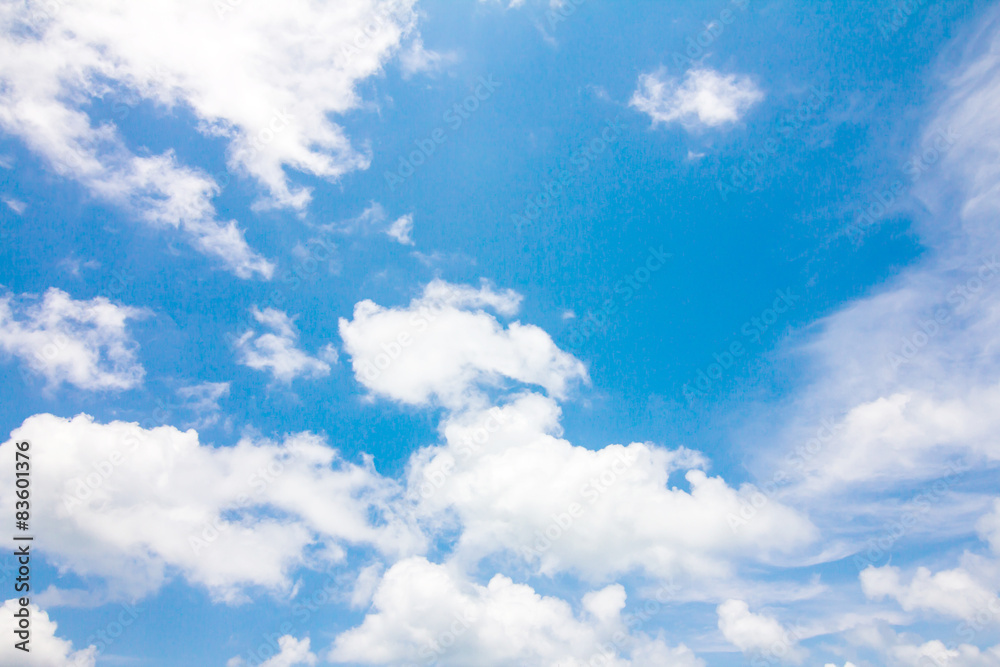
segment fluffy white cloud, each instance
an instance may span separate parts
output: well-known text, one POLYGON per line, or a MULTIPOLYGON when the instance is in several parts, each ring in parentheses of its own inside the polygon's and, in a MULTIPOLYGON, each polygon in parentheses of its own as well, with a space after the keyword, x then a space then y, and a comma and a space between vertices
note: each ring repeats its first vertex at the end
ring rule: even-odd
POLYGON ((706 463, 698 453, 683 449, 669 450, 646 443, 612 445, 596 450, 575 446, 560 438, 560 411, 553 399, 530 392, 497 409, 464 411, 451 417, 441 426, 447 444, 418 451, 411 459, 408 488, 424 517, 455 517, 463 529, 454 550, 459 558, 475 560, 488 553, 510 550, 547 574, 568 569, 597 580, 632 570, 643 570, 657 577, 727 578, 733 575, 732 561, 744 558, 767 560, 771 554, 792 552, 813 542, 817 533, 806 517, 776 502, 763 505, 750 522, 733 521, 750 502, 751 488, 735 490, 718 477, 708 477, 700 468, 706 463), (677 488, 681 475, 691 490, 677 488))
POLYGON ((298 335, 293 319, 283 312, 272 308, 267 308, 263 311, 253 306, 251 313, 256 321, 269 329, 273 332, 260 334, 254 331, 247 331, 235 341, 238 362, 255 369, 269 372, 273 378, 281 382, 289 383, 297 377, 314 378, 326 376, 330 371, 330 363, 336 363, 338 358, 336 350, 331 343, 323 347, 315 358, 297 348, 298 335))
POLYGON ((0 349, 19 358, 24 365, 46 378, 51 385, 68 383, 87 390, 122 390, 134 387, 142 381, 144 370, 136 358, 136 344, 127 331, 126 321, 144 316, 145 310, 114 304, 104 297, 77 301, 59 289, 50 288, 39 302, 31 303, 32 299, 25 295, 15 298, 10 295, 0 296, 0 349))
POLYGON ((517 584, 503 575, 496 575, 484 586, 469 582, 449 567, 428 562, 421 557, 402 560, 387 571, 374 595, 372 609, 360 626, 338 635, 328 657, 333 663, 392 664, 436 660, 438 665, 539 667, 553 665, 576 667, 597 664, 620 667, 674 664, 695 667, 703 665, 685 646, 673 647, 641 635, 629 635, 621 614, 626 600, 624 589, 616 584, 583 596, 581 614, 575 615, 570 605, 561 599, 539 595, 529 585, 517 584), (652 662, 664 656, 677 656, 678 663, 652 662), (630 652, 639 659, 629 660, 630 652))
POLYGON ((144 157, 131 152, 112 123, 94 124, 85 107, 93 98, 120 95, 151 101, 167 109, 183 108, 199 119, 198 131, 227 139, 230 170, 254 176, 269 192, 271 204, 301 208, 311 199, 308 188, 289 185, 286 167, 329 179, 369 165, 369 157, 355 150, 346 134, 329 116, 359 107, 356 83, 379 72, 415 27, 413 0, 355 0, 331 4, 296 0, 279 4, 158 1, 138 4, 119 0, 62 0, 57 3, 33 0, 5 5, 0 12, 0 127, 18 137, 62 174, 78 179, 99 197, 128 208, 155 226, 181 228, 201 251, 221 258, 238 276, 271 275, 274 267, 250 249, 234 221, 219 221, 210 200, 220 188, 212 176, 180 164, 171 151, 144 157))
POLYGON ((18 628, 14 613, 21 609, 16 598, 6 601, 0 609, 0 627, 5 640, 0 645, 0 665, 31 665, 31 667, 93 667, 96 663, 97 647, 92 645, 85 649, 73 650, 72 642, 56 636, 57 624, 51 620, 46 612, 33 603, 28 606, 30 617, 30 653, 26 653, 14 648, 14 642, 19 640, 14 633, 18 628))
POLYGON ((407 214, 399 218, 392 223, 386 231, 386 234, 393 238, 402 245, 414 245, 411 235, 413 227, 413 221, 412 214, 407 214))
POLYGON ((682 82, 670 77, 663 70, 640 75, 637 88, 630 101, 631 106, 651 117, 654 124, 679 122, 687 126, 701 126, 714 127, 738 121, 750 108, 764 98, 764 94, 749 77, 730 74, 724 75, 712 69, 696 68, 687 71, 682 82))
POLYGON ((505 328, 485 308, 509 317, 517 311, 521 297, 510 290, 498 292, 486 286, 477 289, 436 280, 426 286, 423 294, 404 308, 384 308, 367 299, 355 305, 353 320, 341 318, 339 328, 358 380, 375 393, 409 404, 425 404, 434 399, 452 408, 483 401, 482 387, 503 385, 504 379, 544 387, 552 396, 563 397, 571 382, 588 378, 583 363, 557 348, 546 332, 535 326, 514 322, 505 328))
POLYGON ((770 616, 751 612, 747 603, 741 600, 730 599, 719 605, 717 611, 719 628, 725 638, 746 654, 763 655, 794 663, 800 663, 806 656, 806 651, 798 646, 798 639, 791 633, 776 619, 770 616))
MULTIPOLYGON (((13 470, 15 441, 31 441, 34 528, 47 539, 37 547, 50 563, 76 574, 104 578, 110 595, 140 596, 155 590, 175 572, 206 588, 218 599, 237 602, 248 585, 285 593, 291 589, 290 571, 300 566, 341 561, 345 544, 370 545, 381 552, 396 556, 421 549, 423 541, 391 504, 398 491, 393 483, 378 476, 369 463, 359 466, 346 462, 319 437, 306 433, 289 436, 281 443, 243 439, 230 448, 200 445, 196 431, 182 431, 166 426, 146 430, 130 422, 96 423, 84 414, 69 420, 45 414, 28 418, 0 448, 0 459, 13 470)), ((0 490, 0 507, 13 512, 13 487, 0 490)))
MULTIPOLYGON (((298 667, 304 665, 312 666, 316 664, 318 659, 316 655, 310 651, 310 642, 309 638, 298 640, 288 634, 278 639, 280 652, 264 661, 259 663, 259 667, 298 667)), ((247 663, 240 657, 235 657, 227 661, 227 667, 243 667, 247 663)))

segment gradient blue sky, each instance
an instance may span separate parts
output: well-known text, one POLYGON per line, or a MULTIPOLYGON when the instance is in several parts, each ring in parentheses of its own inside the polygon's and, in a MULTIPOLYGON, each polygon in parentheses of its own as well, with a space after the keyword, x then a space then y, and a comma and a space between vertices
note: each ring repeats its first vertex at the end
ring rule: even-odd
POLYGON ((480 620, 434 657, 443 665, 739 664, 1000 665, 1000 518, 996 497, 999 299, 991 268, 996 247, 999 13, 987 2, 541 2, 300 1, 286 5, 155 3, 144 9, 109 1, 11 5, 0 14, 6 56, 0 56, 1 196, 0 423, 7 476, 16 439, 32 441, 36 499, 35 642, 52 644, 49 662, 0 649, 4 665, 256 665, 253 651, 283 635, 284 664, 426 664, 426 638, 440 640, 458 595, 482 605, 480 620), (569 502, 573 480, 617 456, 618 442, 641 460, 544 560, 524 559, 510 536, 531 534, 569 502), (534 425, 490 459, 491 440, 426 503, 406 501, 441 456, 453 456, 461 424, 480 424, 493 405, 534 425), (157 428, 154 445, 144 440, 77 511, 62 510, 64 494, 121 444, 122 435, 157 428), (363 373, 423 306, 444 314, 376 380, 363 373), (266 450, 288 470, 247 509, 235 499, 266 450), (188 537, 206 516, 247 538, 192 554, 188 537), (378 501, 295 496, 333 489, 346 468, 378 501), (514 601, 481 587, 500 575, 541 595, 514 601), (380 14, 382 41, 352 53, 355 32, 380 14), (634 628, 621 623, 670 583, 670 598, 634 628), (340 518, 340 501, 365 528, 323 529, 311 512, 340 518), (189 428, 199 443, 184 463, 161 457, 189 428), (125 603, 142 610, 112 643, 97 639, 121 614, 125 603), (140 535, 120 520, 129 510, 171 525, 140 535), (733 526, 733 508, 749 504, 748 527, 733 526), (611 641, 614 657, 592 661, 611 641), (256 552, 279 541, 278 557, 256 552))

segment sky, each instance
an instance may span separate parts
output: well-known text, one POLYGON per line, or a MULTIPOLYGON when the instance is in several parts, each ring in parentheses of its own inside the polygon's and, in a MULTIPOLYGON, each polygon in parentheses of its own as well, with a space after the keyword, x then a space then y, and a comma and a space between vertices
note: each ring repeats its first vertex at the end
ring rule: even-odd
POLYGON ((347 0, 339 2, 20 0, 0 8, 0 511, 10 529, 0 561, 0 666, 209 665, 236 667, 318 665, 640 667, 673 666, 1000 667, 1000 227, 1000 7, 989 2, 739 0, 695 2, 568 0, 347 0), (31 536, 29 589, 18 589, 19 563, 15 537, 31 536), (28 455, 29 507, 17 504, 18 454, 28 455), (17 648, 20 610, 28 609, 30 653, 17 648))

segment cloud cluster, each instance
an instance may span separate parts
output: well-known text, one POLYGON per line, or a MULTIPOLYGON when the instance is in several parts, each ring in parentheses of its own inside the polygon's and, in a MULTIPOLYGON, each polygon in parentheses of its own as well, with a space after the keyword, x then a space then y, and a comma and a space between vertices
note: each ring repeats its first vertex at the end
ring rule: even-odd
POLYGON ((707 463, 700 454, 682 448, 671 450, 648 443, 611 445, 595 450, 573 445, 560 437, 560 409, 551 398, 527 392, 498 409, 464 412, 448 419, 442 427, 446 443, 413 454, 408 478, 410 495, 419 498, 418 510, 425 516, 453 516, 463 528, 454 550, 460 558, 475 560, 489 553, 510 551, 547 575, 568 570, 597 581, 638 569, 656 578, 727 579, 733 575, 733 563, 744 558, 766 561, 771 554, 791 553, 810 544, 818 534, 807 518, 780 503, 767 504, 747 525, 735 526, 732 520, 750 500, 753 489, 734 489, 718 477, 709 477, 702 469, 707 463), (686 482, 689 491, 677 487, 686 482))
POLYGON ((587 374, 582 363, 556 346, 546 332, 536 326, 514 322, 505 328, 487 309, 508 317, 516 314, 521 298, 509 290, 500 292, 485 286, 480 289, 453 285, 435 279, 407 307, 384 308, 367 299, 355 305, 353 319, 340 318, 339 330, 359 381, 374 393, 406 403, 420 405, 435 401, 452 409, 485 401, 483 389, 503 386, 507 381, 540 386, 557 398, 565 396, 572 382, 586 380, 587 374))
MULTIPOLYGON (((97 423, 84 414, 69 420, 44 413, 27 419, 0 448, 0 459, 13 469, 14 442, 26 440, 32 443, 33 496, 32 517, 35 530, 47 536, 41 552, 54 565, 82 576, 94 576, 105 580, 110 597, 139 597, 154 591, 175 574, 208 589, 215 598, 232 602, 244 599, 244 588, 255 587, 281 593, 291 590, 291 570, 310 563, 316 566, 342 560, 348 545, 367 545, 392 556, 422 549, 422 538, 396 510, 397 486, 377 474, 371 466, 347 463, 318 436, 304 433, 289 436, 282 442, 240 440, 235 446, 218 448, 201 444, 194 430, 183 432, 168 426, 146 429, 128 422, 97 423)), ((13 487, 0 492, 0 507, 13 512, 13 487)))
POLYGON ((764 94, 749 77, 731 74, 725 75, 709 68, 693 68, 686 72, 682 81, 670 77, 662 70, 640 75, 637 88, 630 101, 630 106, 650 116, 654 124, 678 122, 688 127, 714 127, 736 122, 753 106, 764 99, 764 94))
MULTIPOLYGON (((332 4, 295 0, 272 6, 255 3, 155 2, 137 4, 119 0, 61 0, 56 3, 31 0, 3 6, 0 16, 0 129, 21 139, 59 173, 78 180, 99 198, 126 208, 155 227, 180 228, 200 251, 220 259, 235 275, 271 277, 274 266, 251 249, 234 221, 220 221, 210 200, 220 190, 216 178, 180 163, 172 151, 143 156, 130 148, 112 123, 94 121, 86 107, 93 99, 119 96, 138 97, 169 111, 182 110, 195 115, 198 132, 227 140, 229 170, 254 177, 268 192, 268 204, 302 209, 310 199, 309 188, 289 184, 287 168, 329 179, 369 166, 370 157, 358 151, 332 116, 358 107, 357 83, 377 73, 415 30, 414 0, 354 0, 332 4)), ((421 65, 410 58, 408 68, 421 65)))
MULTIPOLYGON (((310 642, 308 638, 298 640, 288 634, 278 639, 279 653, 260 663, 258 667, 292 667, 311 666, 317 664, 318 658, 310 649, 310 642)), ((240 657, 235 657, 226 662, 226 667, 244 667, 247 663, 240 657)))
POLYGON ((779 659, 783 662, 801 663, 808 653, 798 645, 798 641, 778 620, 771 616, 751 612, 747 603, 741 600, 730 599, 719 605, 717 609, 719 628, 725 638, 746 654, 755 655, 762 655, 779 659))
POLYGON ((682 667, 699 667, 703 664, 685 646, 671 647, 639 633, 631 634, 621 615, 626 601, 625 589, 616 584, 583 595, 581 614, 575 614, 569 604, 557 598, 539 595, 529 586, 517 583, 498 573, 485 586, 469 582, 446 566, 433 564, 420 557, 397 562, 384 576, 375 593, 372 608, 361 625, 338 636, 328 656, 332 662, 358 664, 399 664, 419 660, 440 665, 540 667, 559 664, 571 667, 600 664, 612 667, 651 667, 668 663, 682 667))
POLYGON ((145 310, 115 304, 103 297, 86 300, 75 300, 59 289, 50 288, 38 302, 27 295, 16 297, 9 294, 0 297, 0 350, 18 358, 24 366, 46 378, 51 386, 67 383, 88 390, 124 390, 140 385, 145 371, 136 358, 137 345, 127 330, 127 320, 140 318, 147 314, 145 310))
POLYGON ((252 315, 257 322, 271 330, 269 333, 258 333, 252 330, 242 334, 235 342, 238 363, 263 371, 269 372, 274 379, 287 384, 298 377, 315 378, 326 376, 330 371, 330 363, 336 363, 339 356, 331 343, 323 347, 315 358, 297 348, 298 333, 292 318, 285 313, 273 308, 260 309, 253 307, 251 311, 252 315))

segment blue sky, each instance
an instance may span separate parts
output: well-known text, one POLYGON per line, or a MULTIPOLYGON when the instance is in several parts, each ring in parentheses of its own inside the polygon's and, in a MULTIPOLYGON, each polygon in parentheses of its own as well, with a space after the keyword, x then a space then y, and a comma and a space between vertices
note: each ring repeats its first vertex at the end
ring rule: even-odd
MULTIPOLYGON (((990 2, 717 3, 356 0, 335 4, 65 2, 4 7, 0 64, 0 369, 0 453, 12 477, 17 442, 32 443, 32 654, 0 646, 2 665, 659 665, 1000 665, 1000 499, 996 495, 998 403, 997 128, 999 15, 990 2)), ((2 561, 6 624, 16 607, 10 554, 2 561)), ((0 505, 13 516, 13 485, 3 484, 0 505)))

